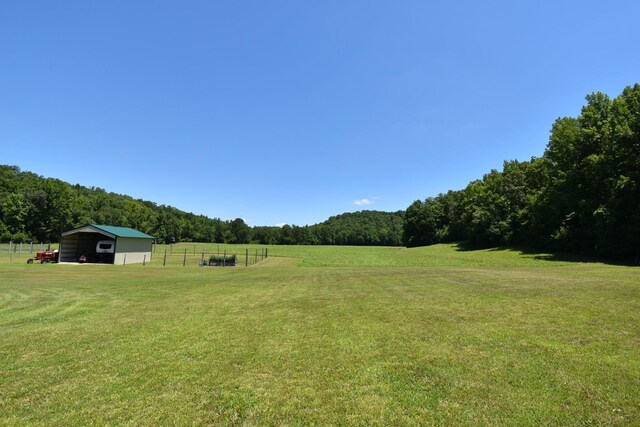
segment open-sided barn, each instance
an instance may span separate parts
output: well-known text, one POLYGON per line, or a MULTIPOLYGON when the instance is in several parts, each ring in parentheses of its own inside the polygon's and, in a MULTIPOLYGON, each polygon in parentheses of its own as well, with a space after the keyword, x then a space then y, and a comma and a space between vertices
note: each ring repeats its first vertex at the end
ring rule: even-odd
POLYGON ((119 265, 133 263, 140 263, 151 258, 152 246, 154 238, 146 234, 131 228, 92 224, 62 233, 60 241, 59 258, 60 262, 81 262, 111 264, 119 265))

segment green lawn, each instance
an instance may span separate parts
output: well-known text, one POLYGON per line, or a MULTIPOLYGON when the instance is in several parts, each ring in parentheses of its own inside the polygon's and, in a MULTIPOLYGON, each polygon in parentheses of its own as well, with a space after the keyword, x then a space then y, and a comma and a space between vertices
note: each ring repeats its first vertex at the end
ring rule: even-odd
MULTIPOLYGON (((515 250, 465 251, 449 244, 417 249, 289 246, 269 247, 269 258, 251 267, 203 268, 196 266, 202 252, 215 253, 218 245, 181 245, 169 249, 167 266, 162 268, 164 247, 159 247, 150 264, 121 266, 25 264, 27 255, 0 253, 0 425, 169 425, 173 424, 324 425, 640 425, 640 269, 599 263, 558 261, 546 254, 524 254, 515 250), (190 252, 186 267, 182 267, 185 249, 190 252)), ((244 253, 245 247, 220 246, 221 251, 244 253)))

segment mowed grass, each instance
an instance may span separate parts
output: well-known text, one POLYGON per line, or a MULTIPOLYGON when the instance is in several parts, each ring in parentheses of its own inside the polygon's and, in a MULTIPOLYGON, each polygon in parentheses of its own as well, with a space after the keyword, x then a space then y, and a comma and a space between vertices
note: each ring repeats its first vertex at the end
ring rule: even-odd
MULTIPOLYGON (((413 249, 380 248, 269 247, 269 258, 249 268, 197 268, 198 253, 209 247, 195 247, 185 268, 177 253, 194 245, 175 246, 172 261, 164 268, 158 252, 150 264, 121 266, 73 265, 28 265, 21 259, 0 258, 0 425, 204 425, 627 425, 640 425, 640 269, 585 262, 552 261, 553 257, 510 250, 466 251, 447 245, 413 249)), ((241 247, 224 247, 241 253, 241 247)))
MULTIPOLYGON (((368 267, 377 268, 400 267, 480 267, 559 266, 570 265, 578 262, 585 263, 589 260, 566 257, 560 257, 543 253, 528 253, 515 249, 504 248, 477 250, 466 250, 458 244, 444 244, 421 248, 338 246, 307 246, 281 245, 275 246, 186 243, 171 245, 158 245, 155 250, 154 259, 162 264, 165 251, 167 255, 166 265, 182 266, 185 254, 188 264, 196 265, 204 255, 205 260, 211 255, 238 254, 238 265, 245 265, 245 257, 248 253, 251 265, 256 256, 259 260, 262 253, 271 256, 295 258, 297 267, 368 267)), ((3 256, 0 252, 0 263, 3 256)))

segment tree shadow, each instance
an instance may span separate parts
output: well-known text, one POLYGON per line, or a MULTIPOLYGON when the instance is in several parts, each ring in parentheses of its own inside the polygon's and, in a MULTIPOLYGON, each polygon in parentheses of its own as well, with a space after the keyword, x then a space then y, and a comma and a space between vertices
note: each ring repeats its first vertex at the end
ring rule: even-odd
POLYGON ((491 252, 516 252, 522 255, 530 256, 534 259, 552 262, 589 263, 600 263, 610 265, 633 267, 640 267, 640 262, 626 261, 598 258, 568 253, 548 253, 532 247, 518 246, 485 247, 474 245, 466 241, 454 243, 457 251, 468 252, 483 250, 487 250, 491 252))

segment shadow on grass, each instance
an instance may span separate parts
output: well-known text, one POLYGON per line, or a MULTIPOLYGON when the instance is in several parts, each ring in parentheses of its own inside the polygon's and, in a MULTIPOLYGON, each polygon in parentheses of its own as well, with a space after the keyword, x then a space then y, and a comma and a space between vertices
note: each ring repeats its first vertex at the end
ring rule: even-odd
POLYGON ((466 241, 454 243, 457 251, 465 252, 469 251, 486 250, 493 252, 501 251, 510 252, 516 252, 520 254, 532 256, 534 259, 554 262, 589 263, 603 263, 609 265, 636 267, 640 267, 640 262, 627 261, 604 259, 591 257, 568 253, 546 253, 534 248, 518 246, 500 247, 482 247, 473 245, 466 241))

